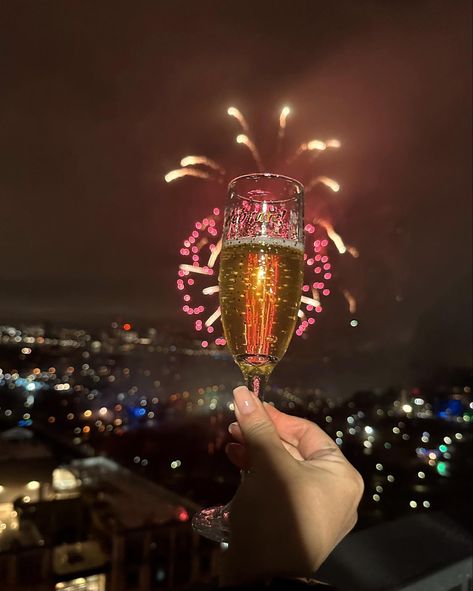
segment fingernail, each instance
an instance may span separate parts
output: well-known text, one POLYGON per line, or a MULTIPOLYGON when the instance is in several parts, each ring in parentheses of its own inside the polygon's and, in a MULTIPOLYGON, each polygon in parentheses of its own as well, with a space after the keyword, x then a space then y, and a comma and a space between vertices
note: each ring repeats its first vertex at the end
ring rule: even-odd
POLYGON ((233 430, 237 428, 238 424, 237 422, 233 422, 229 424, 228 429, 228 430, 231 434, 233 430))
POLYGON ((249 390, 245 386, 240 386, 233 391, 234 397, 237 407, 238 411, 243 414, 249 414, 253 412, 256 407, 255 402, 253 396, 249 390))

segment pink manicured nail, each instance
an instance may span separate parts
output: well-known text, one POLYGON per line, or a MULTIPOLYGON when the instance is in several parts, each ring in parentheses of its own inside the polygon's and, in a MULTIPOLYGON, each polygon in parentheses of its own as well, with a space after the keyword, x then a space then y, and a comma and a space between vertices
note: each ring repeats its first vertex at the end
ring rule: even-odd
POLYGON ((253 412, 256 407, 255 402, 253 396, 247 388, 242 386, 236 388, 233 392, 235 401, 239 412, 243 414, 249 414, 253 412))
POLYGON ((238 423, 237 422, 233 422, 228 425, 228 430, 231 434, 238 426, 238 423))

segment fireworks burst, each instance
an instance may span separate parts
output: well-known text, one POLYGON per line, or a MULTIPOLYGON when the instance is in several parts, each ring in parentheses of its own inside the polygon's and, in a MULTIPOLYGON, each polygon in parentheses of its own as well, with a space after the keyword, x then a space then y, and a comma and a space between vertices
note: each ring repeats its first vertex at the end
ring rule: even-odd
MULTIPOLYGON (((188 315, 194 317, 194 327, 201 340, 201 345, 205 348, 212 342, 221 347, 226 344, 220 327, 215 325, 220 316, 216 265, 222 246, 221 233, 223 222, 223 216, 219 208, 214 208, 212 214, 195 222, 193 230, 183 242, 180 251, 183 261, 179 266, 177 282, 177 290, 182 293, 182 311, 188 315)), ((324 234, 323 229, 312 224, 306 224, 305 229, 306 245, 304 257, 305 265, 305 275, 296 330, 296 335, 301 336, 311 325, 315 324, 317 315, 323 311, 323 300, 330 295, 331 264, 327 253, 329 242, 324 234)))
MULTIPOLYGON (((183 259, 178 271, 177 287, 183 298, 182 312, 194 317, 194 328, 201 337, 201 344, 205 348, 212 342, 222 346, 226 343, 217 322, 220 317, 220 308, 218 304, 217 266, 222 244, 220 237, 224 218, 219 208, 214 208, 212 214, 194 223, 194 228, 179 251, 183 259)), ((324 218, 318 217, 305 225, 305 275, 296 330, 296 335, 301 336, 311 325, 315 324, 317 315, 323 310, 322 300, 330 295, 329 283, 332 277, 332 264, 329 258, 329 246, 331 241, 340 255, 350 254, 354 258, 360 256, 356 248, 346 244, 331 222, 324 218)), ((169 183, 188 176, 222 184, 229 181, 224 167, 213 159, 200 155, 187 155, 180 160, 180 168, 168 172, 164 178, 169 183)), ((246 147, 260 172, 266 170, 263 160, 252 135, 250 126, 240 110, 233 106, 228 108, 227 114, 238 122, 240 130, 235 139, 237 143, 246 147)), ((341 148, 341 142, 336 138, 326 140, 314 139, 301 143, 286 160, 286 165, 293 165, 307 153, 317 157, 329 150, 341 148)), ((341 192, 341 186, 336 180, 319 174, 311 178, 305 184, 305 192, 307 197, 324 187, 333 195, 341 192)), ((288 119, 292 109, 285 105, 280 112, 277 145, 278 154, 282 154, 288 119)), ((357 312, 357 300, 346 288, 343 292, 350 315, 357 312)))

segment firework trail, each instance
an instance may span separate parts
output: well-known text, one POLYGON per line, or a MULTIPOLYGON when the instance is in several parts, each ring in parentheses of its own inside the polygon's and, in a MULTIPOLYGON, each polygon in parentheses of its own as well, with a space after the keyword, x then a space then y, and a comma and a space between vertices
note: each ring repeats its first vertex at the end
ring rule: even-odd
POLYGON ((333 192, 339 192, 341 188, 339 183, 333 179, 329 177, 325 176, 319 176, 311 179, 305 187, 305 192, 309 192, 313 189, 318 185, 323 184, 333 192))
POLYGON ((181 159, 180 166, 185 167, 200 165, 205 166, 220 173, 224 175, 226 171, 223 167, 213 160, 205 156, 190 155, 181 159))
POLYGON ((244 134, 248 136, 249 137, 251 136, 250 129, 246 120, 242 113, 236 108, 232 106, 227 109, 227 114, 230 116, 235 118, 239 123, 244 134))
POLYGON ((279 123, 278 138, 281 143, 284 139, 288 116, 291 114, 291 110, 288 106, 284 106, 281 111, 279 118, 279 123))
POLYGON ((263 172, 265 168, 257 148, 254 142, 245 134, 239 134, 236 138, 236 143, 245 145, 248 149, 253 157, 257 165, 260 172, 263 172))
POLYGON ((190 176, 207 180, 213 179, 213 176, 207 172, 203 171, 199 169, 183 167, 183 168, 172 170, 167 173, 164 178, 167 183, 169 183, 173 181, 186 176, 190 176))

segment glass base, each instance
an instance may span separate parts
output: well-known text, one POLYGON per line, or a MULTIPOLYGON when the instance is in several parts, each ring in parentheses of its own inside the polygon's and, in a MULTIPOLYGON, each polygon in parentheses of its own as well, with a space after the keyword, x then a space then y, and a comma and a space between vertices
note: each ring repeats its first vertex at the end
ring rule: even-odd
POLYGON ((192 520, 193 529, 202 536, 216 542, 230 542, 230 531, 229 522, 230 506, 227 504, 201 510, 199 513, 195 514, 192 520))

